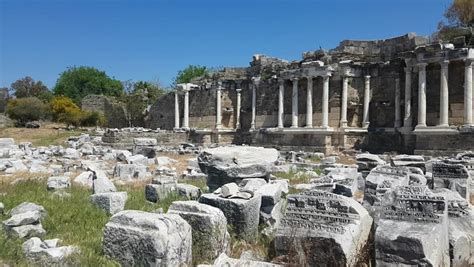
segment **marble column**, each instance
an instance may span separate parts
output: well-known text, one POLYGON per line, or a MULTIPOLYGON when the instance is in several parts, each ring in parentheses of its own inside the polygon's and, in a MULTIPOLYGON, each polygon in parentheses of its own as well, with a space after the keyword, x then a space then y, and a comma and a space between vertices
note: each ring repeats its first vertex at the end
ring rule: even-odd
POLYGON ((241 101, 241 92, 242 90, 239 85, 239 88, 236 89, 237 95, 237 99, 236 116, 236 129, 240 129, 240 119, 241 101))
POLYGON ((347 127, 347 108, 348 88, 348 78, 347 76, 343 76, 342 79, 343 82, 342 86, 341 105, 341 112, 340 123, 340 127, 347 127))
POLYGON ((258 77, 253 77, 252 80, 252 112, 251 125, 251 129, 256 129, 256 90, 259 83, 260 78, 258 77))
POLYGON ((410 127, 412 126, 411 101, 412 96, 411 81, 412 67, 405 67, 405 109, 404 122, 403 126, 406 127, 410 127))
POLYGON ((418 66, 419 70, 418 89, 418 123, 416 127, 426 127, 426 73, 426 69, 427 63, 419 63, 418 66))
POLYGON ((297 128, 298 126, 298 102, 298 78, 293 78, 292 80, 293 84, 292 93, 292 123, 291 128, 297 128))
POLYGON ((285 81, 284 79, 280 79, 279 81, 279 85, 278 104, 278 128, 282 129, 283 127, 284 129, 284 85, 285 81))
POLYGON ((472 127, 473 125, 472 103, 473 91, 473 65, 474 61, 470 59, 466 59, 465 62, 465 73, 464 94, 464 126, 467 127, 472 127))
POLYGON ((189 129, 189 88, 185 88, 184 93, 185 93, 184 98, 184 106, 183 123, 183 128, 185 129, 189 129))
POLYGON ((180 122, 179 113, 179 94, 178 90, 175 90, 175 115, 174 119, 175 119, 174 127, 175 129, 179 129, 180 122))
POLYGON ((313 96, 313 77, 307 77, 307 101, 306 120, 306 128, 312 128, 313 126, 313 108, 312 103, 313 99, 312 94, 313 96))
POLYGON ((440 115, 438 127, 448 127, 449 125, 449 100, 448 77, 448 69, 449 61, 445 60, 440 63, 441 64, 440 85, 440 115))
POLYGON ((370 123, 369 119, 369 115, 370 95, 370 80, 371 76, 369 75, 365 75, 367 76, 364 76, 365 81, 364 86, 364 93, 363 112, 363 127, 367 129, 370 123))
POLYGON ((322 102, 322 121, 321 125, 324 129, 329 127, 329 84, 330 74, 323 76, 323 83, 322 102))
POLYGON ((395 80, 395 116, 394 127, 397 128, 401 127, 401 116, 400 103, 401 99, 400 98, 401 93, 400 90, 400 80, 401 79, 397 78, 395 80))
POLYGON ((221 102, 221 98, 222 88, 220 85, 217 87, 216 94, 216 125, 216 129, 220 129, 222 125, 222 118, 221 113, 222 115, 221 102))

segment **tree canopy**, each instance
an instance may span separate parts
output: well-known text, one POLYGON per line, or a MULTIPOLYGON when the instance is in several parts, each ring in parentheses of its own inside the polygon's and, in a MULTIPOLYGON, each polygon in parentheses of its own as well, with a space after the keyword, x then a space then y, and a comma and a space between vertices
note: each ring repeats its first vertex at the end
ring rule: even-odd
POLYGON ((33 97, 37 97, 43 99, 50 95, 51 93, 45 85, 40 81, 34 81, 30 76, 26 76, 26 77, 19 79, 11 84, 11 90, 14 96, 18 98, 33 97))
POLYGON ((192 79, 198 77, 205 75, 209 73, 209 69, 205 66, 201 66, 189 65, 189 66, 182 70, 178 71, 178 73, 174 81, 174 85, 181 83, 187 83, 191 82, 192 79))
POLYGON ((454 0, 451 4, 447 9, 444 14, 445 20, 441 21, 438 25, 438 31, 434 36, 442 40, 450 40, 458 36, 466 36, 467 43, 469 43, 473 32, 472 27, 474 27, 474 7, 473 0, 454 0))
POLYGON ((111 78, 104 72, 92 67, 80 66, 82 67, 73 67, 68 69, 62 73, 60 75, 53 90, 54 94, 58 96, 66 96, 72 99, 76 104, 80 104, 81 100, 86 96, 91 94, 113 96, 120 96, 124 92, 122 83, 118 80, 111 78))

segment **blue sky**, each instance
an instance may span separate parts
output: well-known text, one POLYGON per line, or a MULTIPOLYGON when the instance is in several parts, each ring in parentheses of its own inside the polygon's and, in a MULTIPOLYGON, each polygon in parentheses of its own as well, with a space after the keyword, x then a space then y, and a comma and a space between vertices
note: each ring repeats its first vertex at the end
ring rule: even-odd
POLYGON ((178 71, 190 64, 214 67, 223 66, 247 66, 253 55, 259 53, 291 60, 300 59, 302 52, 321 48, 334 48, 342 39, 383 39, 415 31, 419 35, 428 35, 435 31, 444 11, 451 1, 447 0, 243 0, 187 0, 152 1, 138 0, 134 1, 116 0, 44 0, 40 1, 0 0, 0 87, 8 86, 16 80, 28 75, 52 88, 60 73, 70 66, 93 66, 120 80, 133 80, 158 81, 165 86, 169 84, 178 71))

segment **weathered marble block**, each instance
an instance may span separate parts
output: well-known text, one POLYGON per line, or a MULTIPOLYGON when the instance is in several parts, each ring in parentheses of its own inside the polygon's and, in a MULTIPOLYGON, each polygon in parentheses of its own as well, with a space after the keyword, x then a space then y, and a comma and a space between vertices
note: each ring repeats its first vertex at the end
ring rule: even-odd
POLYGON ((275 234, 275 247, 277 255, 285 255, 289 264, 312 266, 355 266, 367 249, 367 243, 373 220, 365 209, 357 202, 351 198, 320 190, 310 190, 294 195, 289 195, 285 214, 275 234))
POLYGON ((388 190, 395 187, 400 186, 408 185, 410 180, 408 168, 402 167, 379 166, 373 169, 367 176, 365 180, 365 188, 363 202, 364 202, 364 206, 369 212, 374 219, 377 224, 380 213, 380 204, 383 197, 388 190))
POLYGON ((206 149, 199 154, 198 159, 199 166, 204 173, 208 175, 208 185, 211 191, 216 189, 225 184, 233 182, 238 183, 245 178, 266 178, 267 180, 272 167, 278 159, 279 152, 275 149, 270 149, 259 147, 250 147, 237 146, 233 147, 222 147, 206 149))
POLYGON ((178 215, 174 214, 161 214, 130 210, 126 210, 115 214, 105 226, 103 238, 103 250, 106 255, 116 260, 125 266, 191 266, 192 254, 192 239, 191 226, 182 218, 178 215))
POLYGON ((446 199, 442 196, 433 194, 426 186, 399 186, 387 192, 382 201, 381 216, 379 220, 375 235, 375 253, 377 266, 449 266, 448 216, 446 199))
POLYGON ((211 261, 220 255, 219 254, 228 252, 230 248, 230 236, 227 230, 227 220, 223 213, 220 209, 194 201, 174 201, 168 210, 168 213, 173 214, 178 214, 191 225, 192 229, 193 243, 193 253, 198 254, 203 259, 211 261))
POLYGON ((250 199, 228 198, 224 198, 214 194, 203 194, 199 199, 199 203, 207 204, 221 209, 227 219, 228 224, 232 225, 237 235, 241 238, 248 241, 254 241, 257 236, 258 230, 260 206, 261 206, 261 196, 257 194, 250 199))
POLYGON ((127 192, 108 192, 106 193, 100 193, 91 195, 90 198, 91 202, 103 210, 108 214, 112 215, 120 211, 124 210, 125 205, 128 198, 127 192))
POLYGON ((431 167, 431 173, 432 171, 435 187, 439 186, 450 189, 457 192, 468 201, 470 201, 470 185, 472 181, 471 176, 467 169, 464 165, 460 164, 449 164, 438 161, 436 162, 432 162, 431 167))

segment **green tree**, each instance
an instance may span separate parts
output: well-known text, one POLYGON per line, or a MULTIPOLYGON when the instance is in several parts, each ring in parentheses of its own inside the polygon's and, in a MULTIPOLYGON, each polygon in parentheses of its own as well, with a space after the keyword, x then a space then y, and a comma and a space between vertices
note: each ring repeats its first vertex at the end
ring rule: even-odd
POLYGON ((139 81, 135 83, 134 82, 132 94, 139 94, 144 96, 148 99, 148 103, 152 103, 156 101, 159 97, 163 96, 166 92, 165 90, 160 87, 157 83, 148 82, 144 81, 139 81))
POLYGON ((11 84, 11 90, 17 98, 32 97, 37 97, 43 100, 47 100, 51 94, 48 88, 40 81, 34 81, 30 76, 26 76, 25 78, 19 79, 11 84))
POLYGON ((438 25, 438 32, 434 34, 434 37, 438 39, 449 41, 456 37, 461 36, 465 36, 468 44, 470 43, 473 35, 474 19, 474 5, 473 0, 454 0, 444 13, 445 20, 441 21, 438 25))
POLYGON ((66 96, 72 99, 76 104, 80 104, 83 97, 91 94, 113 96, 119 96, 123 94, 123 86, 121 82, 108 76, 105 72, 92 67, 86 67, 82 66, 80 67, 73 67, 68 69, 62 73, 60 75, 53 90, 54 94, 58 96, 66 96))
POLYGON ((209 69, 205 66, 201 66, 189 65, 189 66, 182 70, 178 71, 178 73, 174 81, 174 85, 181 83, 187 83, 191 82, 192 79, 195 78, 205 75, 209 73, 209 69))
POLYGON ((448 20, 449 25, 461 27, 470 27, 474 26, 474 2, 471 0, 454 0, 450 7, 445 11, 444 16, 448 20))
POLYGON ((8 116, 12 119, 17 121, 17 124, 23 126, 26 122, 33 121, 45 118, 45 117, 48 112, 48 106, 44 102, 39 99, 35 97, 26 97, 24 98, 20 98, 12 99, 8 102, 6 112, 8 116))

